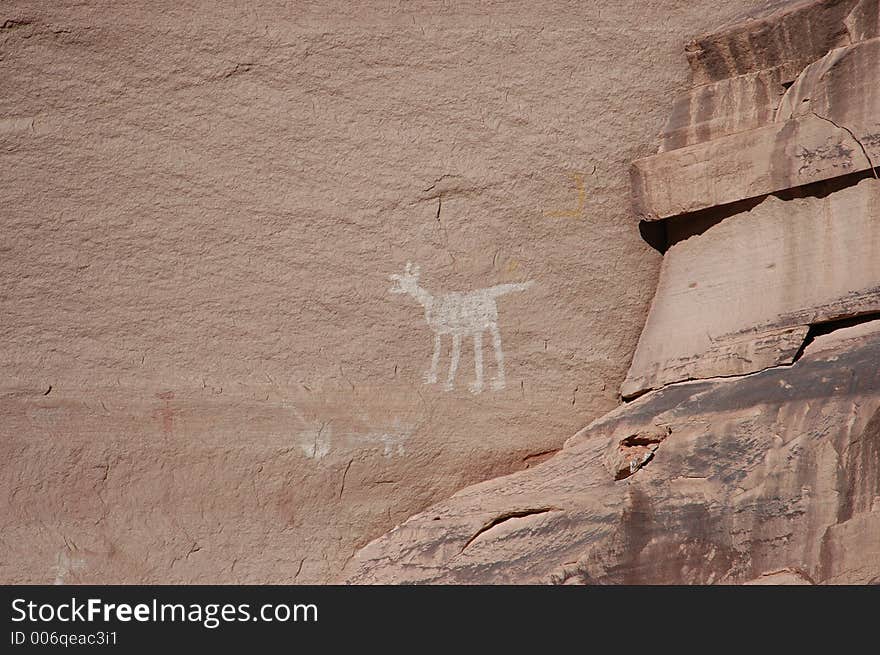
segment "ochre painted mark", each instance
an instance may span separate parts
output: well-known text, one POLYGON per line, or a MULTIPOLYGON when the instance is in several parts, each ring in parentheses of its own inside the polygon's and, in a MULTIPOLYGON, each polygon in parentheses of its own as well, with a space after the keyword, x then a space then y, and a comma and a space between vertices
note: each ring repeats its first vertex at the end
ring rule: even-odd
POLYGON ((584 181, 585 177, 583 173, 577 172, 570 175, 574 182, 578 197, 577 207, 573 209, 568 209, 546 210, 543 213, 545 217, 552 218, 577 218, 582 215, 585 205, 585 200, 586 194, 584 181))

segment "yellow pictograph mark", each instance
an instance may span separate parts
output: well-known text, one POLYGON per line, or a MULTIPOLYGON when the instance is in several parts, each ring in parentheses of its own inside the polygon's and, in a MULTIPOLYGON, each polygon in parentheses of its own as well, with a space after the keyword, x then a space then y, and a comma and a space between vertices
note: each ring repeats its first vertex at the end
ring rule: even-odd
POLYGON ((584 181, 585 177, 583 173, 576 172, 570 175, 574 182, 578 197, 577 207, 573 209, 568 209, 546 210, 543 213, 545 217, 554 218, 577 218, 582 215, 585 205, 585 200, 586 194, 584 181))

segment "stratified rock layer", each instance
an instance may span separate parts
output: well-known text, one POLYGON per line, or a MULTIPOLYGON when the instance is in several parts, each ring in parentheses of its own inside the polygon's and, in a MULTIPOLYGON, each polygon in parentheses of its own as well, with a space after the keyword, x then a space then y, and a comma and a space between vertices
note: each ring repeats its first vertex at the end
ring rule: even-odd
POLYGON ((669 229, 675 241, 666 254, 654 303, 622 392, 626 398, 673 382, 724 375, 738 375, 792 362, 806 339, 809 326, 843 318, 880 312, 880 279, 880 181, 870 178, 820 197, 810 196, 785 200, 771 196, 752 209, 718 221, 686 221, 669 229))
MULTIPOLYGON (((731 78, 696 87, 677 101, 665 131, 660 154, 634 162, 632 173, 636 210, 644 220, 657 220, 756 197, 873 168, 880 162, 880 43, 868 29, 862 27, 843 44, 819 53, 809 47, 809 39, 792 39, 789 43, 801 47, 796 76, 788 75, 776 58, 762 59, 768 36, 748 23, 750 43, 735 55, 735 61, 753 62, 747 71, 731 71, 731 78)), ((821 26, 834 34, 846 31, 846 14, 839 11, 853 3, 823 2, 812 6, 832 5, 838 9, 821 26)), ((838 36, 824 40, 836 44, 838 36)))
POLYGON ((880 199, 877 164, 880 158, 880 39, 873 35, 878 2, 795 3, 775 10, 769 17, 735 26, 708 40, 718 48, 727 43, 733 64, 711 68, 732 75, 697 86, 676 102, 658 154, 633 163, 633 191, 636 210, 645 220, 665 219, 667 248, 655 299, 621 393, 626 399, 680 380, 739 375, 794 361, 812 329, 830 321, 880 312, 880 272, 878 258, 880 199), (775 50, 771 36, 804 19, 813 35, 775 50), (831 49, 820 54, 812 46, 825 42, 831 49), (799 63, 785 69, 783 61, 799 63))

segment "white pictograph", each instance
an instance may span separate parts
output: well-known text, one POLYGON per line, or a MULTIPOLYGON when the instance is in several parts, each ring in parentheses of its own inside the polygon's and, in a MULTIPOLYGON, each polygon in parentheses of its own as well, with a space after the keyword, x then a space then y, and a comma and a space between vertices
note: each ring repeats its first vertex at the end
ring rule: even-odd
POLYGON ((426 322, 434 333, 434 347, 430 368, 425 375, 425 384, 436 384, 441 351, 441 336, 447 334, 452 336, 452 347, 449 371, 443 388, 448 391, 453 388, 460 357, 462 337, 471 336, 474 346, 475 379, 469 386, 470 392, 481 393, 484 386, 482 341, 484 332, 488 331, 492 336, 497 372, 490 382, 494 391, 505 388, 504 359, 498 321, 497 298, 508 293, 521 291, 531 286, 532 282, 503 284, 470 292, 455 292, 435 297, 419 285, 419 267, 407 262, 404 273, 389 275, 394 282, 389 292, 399 294, 407 294, 415 298, 424 308, 426 322))

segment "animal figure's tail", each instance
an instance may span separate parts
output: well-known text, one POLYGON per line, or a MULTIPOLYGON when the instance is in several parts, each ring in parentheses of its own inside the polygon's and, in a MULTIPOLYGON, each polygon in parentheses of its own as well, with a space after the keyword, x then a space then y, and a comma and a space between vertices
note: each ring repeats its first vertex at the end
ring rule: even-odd
POLYGON ((533 281, 528 281, 523 283, 512 283, 502 284, 486 289, 486 293, 490 296, 494 298, 510 293, 522 291, 532 286, 533 281))

